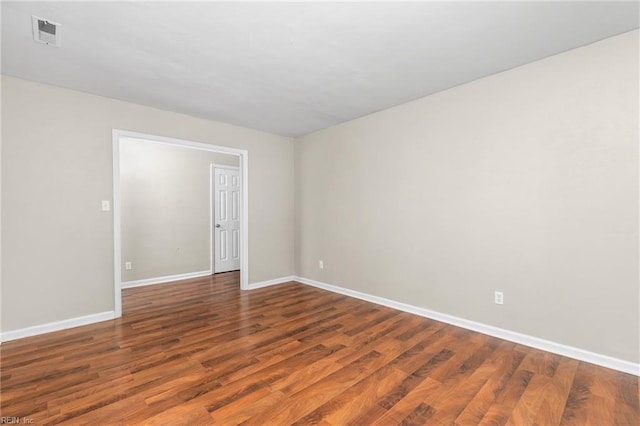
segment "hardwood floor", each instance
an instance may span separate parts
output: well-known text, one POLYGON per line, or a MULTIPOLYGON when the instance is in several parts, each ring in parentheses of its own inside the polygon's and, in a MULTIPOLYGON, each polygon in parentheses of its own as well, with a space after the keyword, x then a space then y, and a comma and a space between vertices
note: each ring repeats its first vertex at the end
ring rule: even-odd
POLYGON ((1 344, 2 416, 31 418, 36 425, 61 424, 125 424, 176 425, 233 424, 260 425, 318 424, 333 425, 458 424, 561 425, 640 425, 638 377, 628 375, 351 298, 294 283, 240 293, 237 272, 123 291, 124 318, 1 344))

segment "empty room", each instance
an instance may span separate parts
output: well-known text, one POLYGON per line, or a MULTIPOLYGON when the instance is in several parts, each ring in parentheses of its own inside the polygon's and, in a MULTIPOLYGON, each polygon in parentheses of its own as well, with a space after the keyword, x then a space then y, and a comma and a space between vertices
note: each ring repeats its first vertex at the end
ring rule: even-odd
POLYGON ((0 424, 299 425, 640 425, 640 1, 214 2, 115 2, 1 1, 0 424))

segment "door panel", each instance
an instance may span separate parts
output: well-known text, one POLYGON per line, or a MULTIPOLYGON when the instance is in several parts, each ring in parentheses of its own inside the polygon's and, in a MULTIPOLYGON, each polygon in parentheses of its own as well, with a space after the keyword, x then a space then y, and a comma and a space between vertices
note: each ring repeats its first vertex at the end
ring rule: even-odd
POLYGON ((240 269, 240 187, 241 189, 239 170, 231 168, 216 168, 214 170, 214 198, 215 202, 214 229, 214 273, 223 272, 240 269))

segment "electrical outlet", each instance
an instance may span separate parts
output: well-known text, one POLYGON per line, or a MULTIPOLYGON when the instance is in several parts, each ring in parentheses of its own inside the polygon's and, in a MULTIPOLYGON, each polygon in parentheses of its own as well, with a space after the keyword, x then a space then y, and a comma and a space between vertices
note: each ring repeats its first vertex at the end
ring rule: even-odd
POLYGON ((103 211, 110 211, 110 201, 108 200, 102 200, 101 205, 102 212, 103 211))
POLYGON ((504 304, 504 296, 503 292, 499 291, 495 291, 494 294, 494 300, 495 304, 502 305, 504 304))
POLYGON ((324 264, 322 260, 319 260, 318 267, 319 265, 319 269, 323 269, 324 268, 324 264))
POLYGON ((132 270, 132 262, 125 262, 125 270, 132 270))

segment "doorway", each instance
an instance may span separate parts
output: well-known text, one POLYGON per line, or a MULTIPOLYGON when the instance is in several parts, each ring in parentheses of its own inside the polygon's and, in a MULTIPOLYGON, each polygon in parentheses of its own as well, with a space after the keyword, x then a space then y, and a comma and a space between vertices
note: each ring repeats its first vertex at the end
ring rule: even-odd
POLYGON ((241 208, 240 204, 241 194, 240 171, 238 167, 213 165, 211 175, 213 192, 212 196, 213 232, 212 240, 213 244, 212 253, 212 267, 213 273, 229 272, 240 269, 240 214, 241 208))
MULTIPOLYGON (((214 261, 214 245, 221 246, 214 242, 214 223, 220 224, 228 232, 223 234, 228 243, 226 256, 229 261, 225 267, 240 271, 240 289, 248 289, 248 190, 247 186, 248 166, 248 152, 244 150, 189 141, 113 129, 113 179, 114 255, 114 308, 117 317, 122 316, 122 301, 123 273, 127 271, 127 277, 130 277, 131 259, 123 259, 123 235, 123 198, 124 191, 122 185, 123 180, 121 167, 125 165, 121 155, 125 147, 135 144, 157 145, 156 150, 163 147, 183 152, 183 149, 191 152, 189 156, 196 156, 198 160, 216 154, 227 154, 218 157, 232 158, 237 156, 238 161, 234 161, 237 167, 219 165, 228 182, 226 190, 230 196, 226 201, 225 216, 221 217, 219 222, 213 222, 214 198, 214 165, 210 169, 209 201, 211 208, 209 215, 212 220, 209 228, 211 272, 219 272, 214 261), (201 151, 202 157, 196 153, 201 151)), ((214 209, 218 212, 222 213, 222 209, 214 209)))

